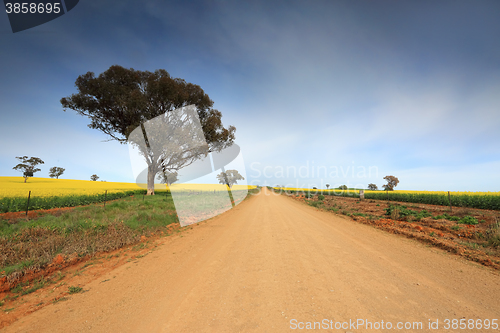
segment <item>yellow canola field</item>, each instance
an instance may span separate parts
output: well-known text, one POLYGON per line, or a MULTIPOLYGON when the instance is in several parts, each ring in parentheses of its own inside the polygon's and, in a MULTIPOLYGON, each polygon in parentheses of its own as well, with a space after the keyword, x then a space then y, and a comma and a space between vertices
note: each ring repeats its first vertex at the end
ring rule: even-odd
MULTIPOLYGON (((74 180, 63 179, 41 178, 36 177, 30 178, 24 183, 24 177, 0 177, 0 198, 9 197, 23 197, 27 196, 29 191, 38 197, 47 197, 75 195, 89 195, 104 194, 104 192, 112 193, 142 189, 134 183, 106 182, 96 181, 74 180)), ((164 184, 161 188, 165 189, 164 184)))
MULTIPOLYGON (((73 195, 92 195, 108 193, 112 193, 144 189, 145 187, 141 187, 134 183, 90 181, 80 180, 58 179, 33 177, 28 179, 26 184, 23 177, 0 177, 0 198, 11 197, 27 197, 30 190, 32 195, 39 197, 57 197, 73 195)), ((173 184, 177 190, 182 189, 187 191, 198 190, 226 190, 225 185, 199 184, 173 184)), ((238 185, 234 185, 232 190, 251 189, 257 186, 238 185)), ((166 186, 162 184, 155 184, 155 190, 166 190, 166 186)))

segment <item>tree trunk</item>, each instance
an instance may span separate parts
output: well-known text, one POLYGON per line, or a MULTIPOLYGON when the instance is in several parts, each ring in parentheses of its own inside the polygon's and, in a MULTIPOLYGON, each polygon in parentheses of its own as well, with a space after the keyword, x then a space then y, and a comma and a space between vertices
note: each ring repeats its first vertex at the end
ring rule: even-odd
POLYGON ((156 174, 154 171, 155 168, 152 166, 148 166, 147 186, 147 194, 145 195, 154 195, 154 181, 156 174))
POLYGON ((24 183, 26 183, 27 179, 26 175, 24 178, 24 183))

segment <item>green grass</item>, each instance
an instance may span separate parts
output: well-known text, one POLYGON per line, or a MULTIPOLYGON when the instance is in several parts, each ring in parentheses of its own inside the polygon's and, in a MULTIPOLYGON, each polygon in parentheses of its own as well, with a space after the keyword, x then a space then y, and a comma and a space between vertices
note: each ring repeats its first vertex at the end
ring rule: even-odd
POLYGON ((391 216, 392 219, 396 219, 403 218, 411 216, 417 220, 421 220, 423 218, 427 217, 431 217, 432 215, 431 213, 425 210, 420 211, 420 212, 409 209, 405 206, 395 205, 390 205, 389 207, 385 209, 386 211, 386 215, 391 216))
POLYGON ((20 295, 26 295, 31 293, 43 287, 47 284, 47 280, 43 278, 42 278, 35 281, 34 280, 33 285, 29 286, 29 282, 25 282, 17 285, 15 288, 11 289, 11 292, 20 295), (26 289, 24 288, 27 287, 26 289))
POLYGON ((33 292, 43 287, 44 287, 47 282, 46 280, 42 278, 37 281, 30 287, 22 292, 21 295, 25 295, 33 292))
POLYGON ((24 260, 26 261, 22 261, 10 266, 2 267, 0 271, 4 272, 3 274, 7 276, 14 272, 24 270, 24 269, 32 267, 34 263, 34 260, 24 260))
POLYGON ((351 215, 356 216, 360 216, 365 217, 368 215, 364 213, 354 213, 351 215))
POLYGON ((123 221, 124 224, 133 229, 139 229, 143 227, 155 227, 164 226, 176 222, 175 207, 170 195, 165 202, 165 194, 156 194, 158 195, 148 197, 143 201, 142 195, 138 195, 110 203, 104 209, 102 205, 94 205, 82 207, 77 207, 71 211, 62 213, 60 216, 50 215, 43 216, 32 220, 21 220, 13 224, 1 219, 0 220, 0 236, 12 235, 31 228, 41 228, 48 229, 68 234, 85 230, 91 230, 96 233, 105 231, 110 223, 123 221))
POLYGON ((323 202, 321 201, 309 201, 308 203, 309 205, 314 207, 317 208, 323 205, 323 202))
POLYGON ((125 198, 108 204, 104 209, 102 205, 93 205, 82 207, 77 207, 71 211, 64 212, 60 216, 46 215, 30 220, 22 219, 13 224, 0 219, 0 276, 7 276, 15 272, 21 272, 32 267, 42 267, 51 262, 57 254, 67 255, 76 253, 81 257, 103 251, 109 251, 130 244, 137 243, 142 234, 157 231, 177 221, 173 200, 164 194, 146 197, 143 201, 143 195, 125 198))

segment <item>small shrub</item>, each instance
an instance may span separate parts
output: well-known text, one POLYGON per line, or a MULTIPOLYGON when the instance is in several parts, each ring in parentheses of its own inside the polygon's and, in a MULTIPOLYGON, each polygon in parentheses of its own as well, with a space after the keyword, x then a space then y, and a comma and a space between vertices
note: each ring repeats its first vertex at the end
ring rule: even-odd
POLYGON ((313 207, 317 208, 321 205, 324 204, 320 201, 312 201, 308 203, 310 204, 309 205, 313 206, 313 207))
POLYGON ((461 224, 473 225, 477 225, 479 223, 477 219, 471 216, 466 216, 464 217, 457 222, 461 224))
POLYGON ((398 220, 400 216, 400 213, 398 208, 396 206, 395 209, 391 210, 390 215, 391 219, 396 220, 398 220))
POLYGON ((325 196, 323 195, 319 195, 318 198, 318 200, 324 200, 325 198, 325 196))
POLYGON ((81 287, 69 286, 69 294, 73 294, 81 292, 84 289, 81 287))
POLYGON ((498 235, 491 237, 488 241, 488 245, 492 247, 500 247, 500 235, 498 235))

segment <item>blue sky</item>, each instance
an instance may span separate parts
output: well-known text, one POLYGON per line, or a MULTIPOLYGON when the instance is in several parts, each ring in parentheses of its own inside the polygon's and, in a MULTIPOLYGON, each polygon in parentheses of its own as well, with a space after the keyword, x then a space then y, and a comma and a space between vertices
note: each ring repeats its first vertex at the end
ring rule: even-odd
POLYGON ((46 162, 36 176, 47 177, 51 165, 67 168, 63 178, 86 179, 95 173, 107 181, 134 181, 127 146, 112 142, 103 134, 87 127, 88 120, 69 110, 64 113, 59 100, 77 91, 73 84, 79 75, 92 71, 97 75, 115 64, 140 70, 166 69, 171 75, 202 86, 222 113, 224 124, 236 126, 236 141, 241 147, 249 183, 254 184, 322 187, 326 184, 360 186, 374 183, 381 187, 385 175, 396 175, 400 181, 397 189, 432 190, 500 191, 500 150, 498 134, 500 119, 500 1, 247 1, 81 1, 72 11, 55 20, 34 28, 13 34, 6 14, 0 14, 0 176, 17 176, 15 156, 38 156, 46 162))

